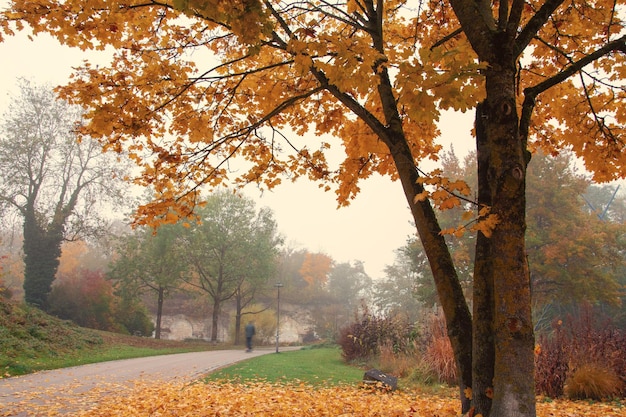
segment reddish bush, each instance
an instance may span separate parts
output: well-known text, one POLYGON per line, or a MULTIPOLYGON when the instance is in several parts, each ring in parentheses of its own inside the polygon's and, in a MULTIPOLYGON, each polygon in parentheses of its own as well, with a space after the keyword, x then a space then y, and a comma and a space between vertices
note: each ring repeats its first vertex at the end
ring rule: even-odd
POLYGON ((561 327, 562 321, 557 321, 554 325, 554 331, 552 335, 541 335, 535 352, 535 373, 536 393, 554 398, 562 397, 564 385, 568 370, 568 362, 567 341, 561 327))
POLYGON ((339 343, 342 349, 342 355, 346 361, 351 361, 370 358, 380 353, 381 346, 386 345, 390 347, 394 353, 407 352, 412 348, 412 344, 413 338, 411 328, 406 321, 397 317, 388 317, 377 316, 371 313, 365 306, 360 315, 357 315, 354 322, 340 330, 339 343))
POLYGON ((55 283, 48 299, 50 313, 60 318, 73 321, 80 326, 102 330, 114 330, 113 308, 114 296, 111 284, 100 271, 85 270, 70 277, 65 277, 55 283))
POLYGON ((594 387, 582 388, 583 380, 593 384, 594 378, 584 376, 593 374, 600 380, 609 380, 601 376, 602 372, 591 372, 591 369, 608 370, 620 380, 618 395, 625 395, 626 367, 626 335, 612 325, 610 320, 588 305, 580 308, 577 314, 570 315, 563 321, 559 320, 554 323, 552 334, 539 337, 538 350, 536 357, 536 389, 537 393, 553 397, 563 396, 566 379, 571 382, 577 370, 583 369, 580 375, 576 377, 577 385, 576 392, 594 392, 594 387))

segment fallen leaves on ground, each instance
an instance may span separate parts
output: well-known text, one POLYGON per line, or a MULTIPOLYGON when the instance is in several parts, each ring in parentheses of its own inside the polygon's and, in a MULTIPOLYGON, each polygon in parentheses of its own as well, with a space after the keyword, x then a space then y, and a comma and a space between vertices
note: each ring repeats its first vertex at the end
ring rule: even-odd
MULTIPOLYGON (((44 401, 42 395, 33 395, 39 399, 36 405, 20 402, 11 409, 0 406, 0 416, 26 415, 33 416, 52 416, 68 414, 82 417, 113 416, 220 416, 291 417, 322 416, 345 417, 352 416, 367 417, 371 416, 436 417, 454 417, 459 415, 458 400, 453 397, 431 395, 409 391, 385 392, 351 386, 327 387, 320 388, 303 385, 275 385, 261 382, 252 384, 214 382, 206 384, 202 383, 166 382, 152 383, 138 382, 131 386, 111 388, 105 385, 79 394, 73 400, 49 395, 44 401), (68 407, 74 410, 68 413, 68 407)), ((542 417, 626 417, 626 408, 618 403, 591 403, 583 401, 569 401, 559 400, 545 402, 540 399, 537 404, 537 416, 542 417)))

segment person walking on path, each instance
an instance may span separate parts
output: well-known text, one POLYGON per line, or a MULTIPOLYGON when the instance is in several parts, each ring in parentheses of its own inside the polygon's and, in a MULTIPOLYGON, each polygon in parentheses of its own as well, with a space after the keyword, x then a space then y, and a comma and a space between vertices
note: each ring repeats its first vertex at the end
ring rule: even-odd
POLYGON ((252 339, 255 334, 255 327, 253 322, 249 322, 246 326, 245 328, 246 344, 247 349, 246 352, 251 352, 252 350, 252 339))

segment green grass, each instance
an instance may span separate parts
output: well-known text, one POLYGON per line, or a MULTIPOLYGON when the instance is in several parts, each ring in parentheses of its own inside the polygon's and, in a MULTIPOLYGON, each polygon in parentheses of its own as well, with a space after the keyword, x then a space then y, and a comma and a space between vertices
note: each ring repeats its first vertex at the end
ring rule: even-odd
POLYGON ((187 352, 195 350, 190 348, 177 348, 163 349, 145 348, 129 346, 114 346, 108 347, 104 346, 97 349, 81 349, 74 352, 61 354, 41 354, 35 357, 18 356, 13 358, 6 358, 0 359, 0 369, 5 376, 13 376, 26 374, 42 370, 49 370, 94 363, 104 362, 114 360, 135 358, 187 352))
POLYGON ((351 384, 362 381, 364 370, 346 364, 341 357, 340 349, 335 347, 323 347, 321 348, 313 348, 269 354, 247 360, 219 370, 209 375, 206 380, 215 381, 220 381, 224 380, 240 382, 266 381, 272 383, 286 383, 301 382, 311 385, 326 385, 351 384))

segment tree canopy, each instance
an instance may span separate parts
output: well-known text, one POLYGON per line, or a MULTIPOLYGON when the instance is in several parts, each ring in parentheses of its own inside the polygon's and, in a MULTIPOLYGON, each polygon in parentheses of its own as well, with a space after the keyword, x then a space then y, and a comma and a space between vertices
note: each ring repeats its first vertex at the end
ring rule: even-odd
POLYGON ((59 90, 64 99, 88 106, 85 133, 103 140, 106 149, 125 153, 144 169, 135 182, 155 187, 156 199, 138 211, 138 223, 172 222, 191 213, 200 198, 201 185, 213 186, 229 180, 237 184, 256 183, 271 188, 285 177, 307 176, 336 191, 339 203, 346 204, 359 192, 359 181, 377 172, 400 181, 433 274, 459 368, 461 392, 462 409, 486 416, 534 416, 533 349, 530 285, 524 238, 525 227, 526 166, 536 148, 552 154, 570 147, 599 181, 625 177, 624 131, 626 111, 623 81, 626 45, 622 17, 623 1, 519 0, 492 2, 485 0, 416 1, 406 0, 290 1, 248 0, 112 1, 14 0, 0 22, 5 35, 28 24, 34 33, 49 32, 64 44, 85 49, 116 48, 111 66, 95 68, 86 62, 67 86, 59 90), (427 176, 419 166, 426 158, 437 158, 437 126, 442 110, 475 111, 478 186, 473 207, 477 234, 472 315, 465 300, 456 269, 432 206, 457 207, 470 193, 465 183, 448 181, 440 170, 427 176), (324 155, 334 148, 342 148, 346 157, 334 167, 324 155), (245 161, 245 169, 236 172, 228 161, 235 156, 245 161))
POLYGON ((206 205, 198 210, 200 221, 196 224, 190 224, 188 228, 182 232, 178 241, 178 252, 189 266, 185 281, 189 284, 205 293, 213 304, 211 341, 217 341, 217 331, 222 305, 226 301, 236 297, 238 306, 237 319, 240 320, 243 297, 247 303, 253 298, 254 292, 272 277, 276 266, 278 246, 281 242, 271 210, 263 209, 256 214, 253 201, 226 191, 220 191, 209 196, 206 205))
POLYGON ((112 262, 112 267, 108 274, 108 278, 114 281, 118 291, 128 297, 138 297, 143 293, 150 292, 155 295, 157 308, 155 330, 155 338, 160 339, 161 335, 161 325, 163 308, 166 298, 182 286, 183 282, 182 278, 186 265, 179 249, 178 237, 181 233, 182 225, 163 225, 156 231, 146 228, 123 238, 119 246, 117 258, 112 262))

